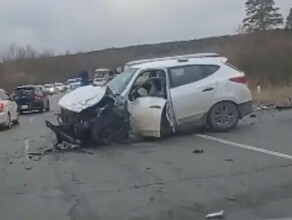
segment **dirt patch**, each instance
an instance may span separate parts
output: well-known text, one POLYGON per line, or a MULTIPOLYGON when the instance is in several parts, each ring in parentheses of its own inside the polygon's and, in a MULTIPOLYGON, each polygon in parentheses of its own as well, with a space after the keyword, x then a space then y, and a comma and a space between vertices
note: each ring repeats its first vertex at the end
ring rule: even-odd
POLYGON ((283 87, 281 88, 275 88, 267 90, 264 90, 260 93, 253 92, 253 98, 256 103, 260 103, 267 104, 271 103, 288 104, 290 100, 288 99, 291 98, 292 98, 292 87, 283 87))

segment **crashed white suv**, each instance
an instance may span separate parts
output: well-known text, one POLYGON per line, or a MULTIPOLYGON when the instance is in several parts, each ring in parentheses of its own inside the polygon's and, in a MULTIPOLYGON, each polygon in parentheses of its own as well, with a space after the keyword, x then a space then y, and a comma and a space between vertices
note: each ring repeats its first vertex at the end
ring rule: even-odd
POLYGON ((174 131, 183 127, 209 125, 213 130, 220 131, 227 131, 235 127, 240 119, 252 111, 252 96, 247 84, 246 76, 240 71, 227 62, 227 59, 216 54, 194 54, 175 57, 162 58, 136 61, 131 62, 126 65, 126 71, 111 82, 108 85, 113 92, 120 95, 128 100, 128 110, 130 114, 130 120, 132 129, 137 133, 144 136, 152 136, 159 137, 161 133, 161 121, 165 117, 174 131), (130 97, 137 84, 141 87, 146 87, 148 94, 139 95, 135 97, 130 97), (158 79, 157 81, 153 80, 152 83, 146 83, 146 86, 141 85, 141 82, 150 81, 153 77, 158 79))
MULTIPOLYGON (((246 75, 228 63, 227 59, 216 54, 192 54, 173 57, 134 61, 126 64, 124 72, 117 76, 104 87, 83 87, 68 94, 61 99, 59 103, 62 109, 81 114, 94 107, 100 109, 107 101, 101 101, 106 97, 111 99, 114 106, 127 112, 129 114, 122 114, 126 119, 132 132, 137 135, 144 136, 160 137, 165 132, 176 132, 181 129, 190 127, 207 125, 212 129, 216 131, 228 131, 236 126, 239 120, 252 111, 252 97, 247 85, 246 75)), ((91 133, 93 139, 97 140, 105 137, 113 139, 114 134, 109 137, 108 124, 105 128, 100 128, 95 132, 91 133), (107 135, 103 133, 107 130, 107 135)), ((94 130, 94 126, 100 126, 105 123, 103 118, 102 122, 95 122, 92 127, 86 124, 88 129, 94 130)), ((103 117, 110 121, 113 117, 108 114, 103 117)), ((111 120, 112 124, 118 120, 111 120)), ((108 143, 102 139, 101 143, 108 143)), ((97 117, 102 117, 100 113, 97 117)))

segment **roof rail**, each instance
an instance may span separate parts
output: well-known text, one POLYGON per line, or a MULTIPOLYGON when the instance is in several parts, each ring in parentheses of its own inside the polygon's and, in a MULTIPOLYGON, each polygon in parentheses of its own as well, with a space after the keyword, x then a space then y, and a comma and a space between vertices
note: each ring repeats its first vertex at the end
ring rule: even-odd
POLYGON ((176 56, 166 57, 157 58, 147 59, 136 60, 129 62, 124 66, 127 67, 128 67, 140 64, 144 64, 145 63, 158 61, 173 60, 185 59, 194 58, 199 58, 216 57, 220 57, 220 55, 215 53, 197 53, 195 54, 189 54, 176 56))

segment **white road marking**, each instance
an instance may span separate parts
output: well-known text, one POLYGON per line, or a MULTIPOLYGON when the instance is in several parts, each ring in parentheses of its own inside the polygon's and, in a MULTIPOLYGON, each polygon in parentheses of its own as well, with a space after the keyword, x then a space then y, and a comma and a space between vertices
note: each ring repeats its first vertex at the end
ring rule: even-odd
POLYGON ((286 159, 292 160, 292 155, 290 155, 278 152, 265 149, 251 146, 234 142, 218 138, 211 136, 201 134, 197 134, 196 136, 209 140, 210 140, 227 145, 240 148, 247 150, 258 152, 273 156, 281 158, 286 159))
POLYGON ((29 159, 28 156, 30 145, 30 139, 25 139, 24 143, 25 145, 25 150, 26 158, 29 159))

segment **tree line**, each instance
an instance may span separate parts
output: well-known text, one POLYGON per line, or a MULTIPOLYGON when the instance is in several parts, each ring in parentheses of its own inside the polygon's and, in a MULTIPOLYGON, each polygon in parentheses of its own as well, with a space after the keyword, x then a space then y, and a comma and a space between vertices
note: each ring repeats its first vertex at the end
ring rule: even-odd
MULTIPOLYGON (((247 0, 245 4, 245 8, 246 18, 243 19, 243 31, 250 33, 250 32, 261 31, 271 30, 279 27, 284 24, 284 20, 279 7, 276 7, 274 0, 247 0)), ((292 8, 291 8, 288 16, 287 17, 285 24, 285 29, 292 29, 292 8)))
POLYGON ((38 51, 30 46, 24 47, 15 45, 11 45, 8 49, 0 58, 0 87, 10 89, 17 85, 24 84, 35 84, 48 83, 56 81, 63 81, 72 77, 77 77, 79 72, 83 70, 92 71, 97 68, 114 68, 118 66, 123 66, 126 62, 137 59, 149 58, 182 54, 204 52, 216 52, 225 56, 234 64, 244 71, 253 82, 260 80, 266 84, 279 85, 290 85, 290 81, 292 77, 292 8, 289 14, 285 20, 273 0, 247 0, 245 3, 246 15, 239 30, 240 35, 215 37, 196 40, 164 43, 148 45, 133 46, 124 48, 114 48, 84 53, 70 54, 69 52, 61 56, 55 56, 51 51, 38 51))

